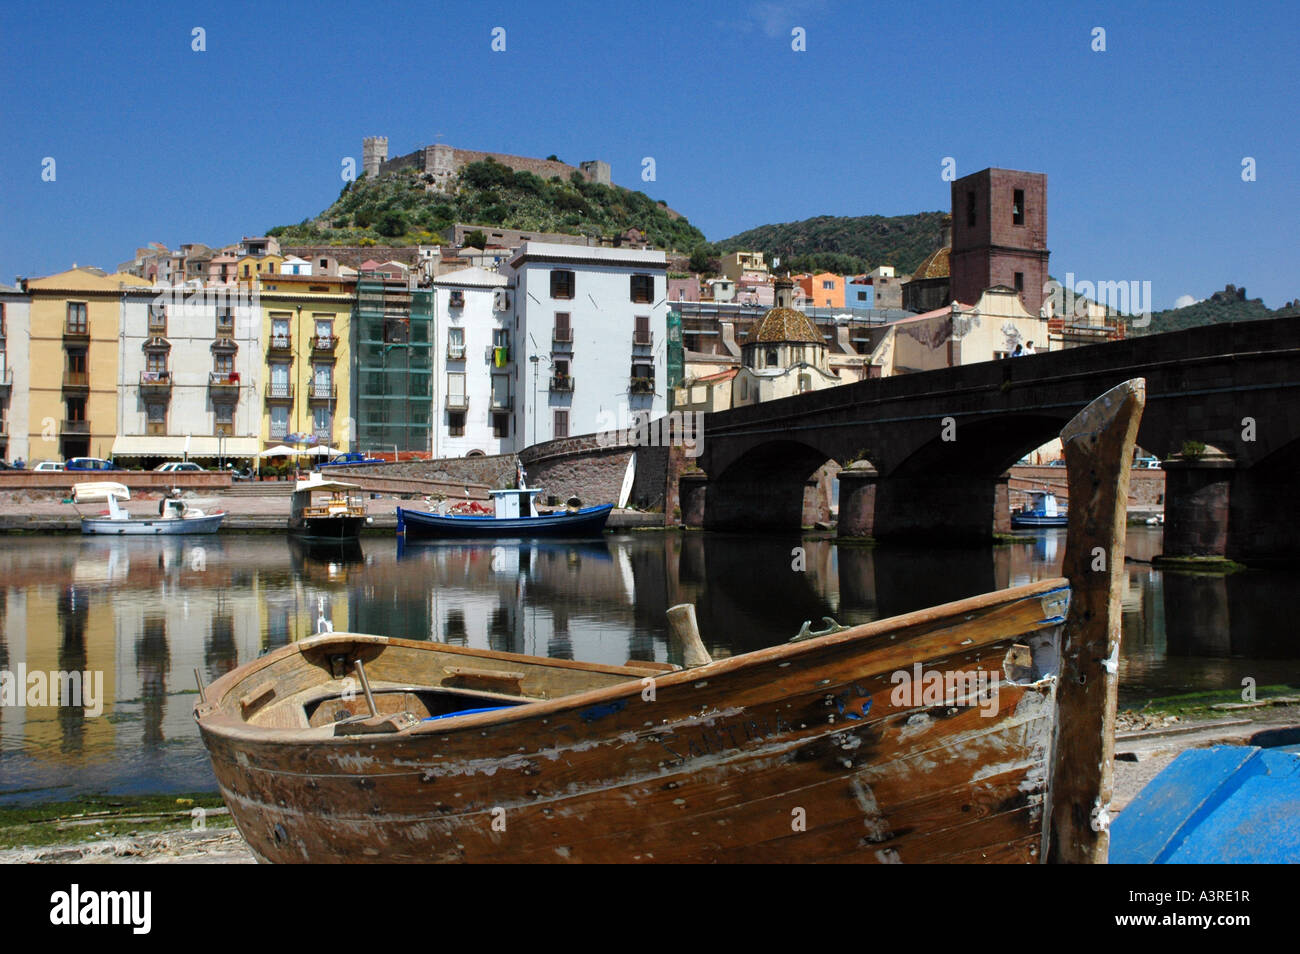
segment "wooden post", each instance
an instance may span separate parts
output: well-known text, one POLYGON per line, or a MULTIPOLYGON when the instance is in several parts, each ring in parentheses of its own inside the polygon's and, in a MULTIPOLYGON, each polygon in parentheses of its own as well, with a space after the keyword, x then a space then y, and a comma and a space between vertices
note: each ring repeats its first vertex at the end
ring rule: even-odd
POLYGON ((1071 602, 1064 630, 1057 698, 1056 739, 1051 778, 1049 861, 1061 863, 1105 863, 1109 852, 1109 806, 1113 791, 1114 726, 1116 709, 1127 508, 1132 453, 1145 399, 1145 379, 1132 379, 1108 391, 1081 411, 1061 432, 1069 483, 1068 531, 1063 573, 1071 583, 1071 602))
POLYGON ((691 668, 708 664, 713 661, 703 644, 699 633, 694 604, 687 603, 674 606, 666 610, 674 645, 681 648, 685 668, 691 668))

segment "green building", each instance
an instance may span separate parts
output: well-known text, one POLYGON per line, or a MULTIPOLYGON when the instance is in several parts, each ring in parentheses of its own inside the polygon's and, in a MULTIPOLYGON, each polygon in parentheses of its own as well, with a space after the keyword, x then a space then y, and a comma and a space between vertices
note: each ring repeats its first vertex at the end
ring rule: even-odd
POLYGON ((359 446, 367 452, 400 451, 430 452, 431 446, 433 307, 432 291, 412 291, 404 280, 387 279, 384 275, 364 271, 358 278, 355 328, 357 339, 356 417, 359 446))

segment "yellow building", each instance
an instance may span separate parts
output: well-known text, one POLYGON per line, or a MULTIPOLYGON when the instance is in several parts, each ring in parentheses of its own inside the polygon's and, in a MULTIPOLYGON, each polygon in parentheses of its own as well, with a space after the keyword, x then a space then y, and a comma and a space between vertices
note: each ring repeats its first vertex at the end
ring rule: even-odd
POLYGON ((265 365, 261 375, 264 406, 261 435, 264 448, 284 443, 292 436, 313 436, 319 442, 344 451, 355 442, 355 424, 351 417, 352 397, 351 366, 351 327, 356 279, 336 276, 264 275, 259 292, 265 365))
POLYGON ((256 255, 248 254, 238 258, 235 270, 235 280, 239 283, 251 286, 258 281, 278 276, 285 257, 277 254, 256 255))
POLYGON ((140 284, 140 278, 125 274, 104 275, 99 269, 75 268, 48 277, 28 280, 26 286, 31 298, 30 377, 29 424, 31 459, 68 459, 79 456, 110 457, 116 433, 119 385, 119 336, 123 286, 140 284))

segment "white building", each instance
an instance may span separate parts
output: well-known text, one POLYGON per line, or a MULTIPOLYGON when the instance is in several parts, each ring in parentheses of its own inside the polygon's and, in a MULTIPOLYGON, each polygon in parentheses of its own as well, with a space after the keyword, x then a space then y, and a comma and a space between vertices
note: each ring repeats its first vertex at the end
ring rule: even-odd
POLYGON ((0 284, 0 460, 30 460, 29 421, 28 403, 30 382, 30 299, 18 289, 0 284))
POLYGON ((525 242, 502 270, 513 283, 517 350, 514 365, 518 428, 516 445, 520 448, 560 437, 584 434, 626 425, 634 413, 645 411, 655 418, 666 412, 666 336, 668 305, 666 299, 666 255, 660 251, 525 242))
POLYGON ((261 420, 259 373, 263 358, 259 347, 260 311, 249 292, 230 287, 199 289, 156 286, 125 290, 122 297, 117 432, 112 457, 149 466, 160 461, 198 458, 206 466, 216 466, 220 458, 252 458, 260 449, 258 437, 261 420))
POLYGON ((309 276, 313 274, 311 262, 295 255, 290 255, 283 260, 280 266, 280 274, 287 275, 304 275, 309 276))
POLYGON ((478 266, 446 273, 434 280, 435 380, 442 383, 433 396, 434 458, 509 453, 515 450, 516 424, 514 394, 515 358, 513 291, 506 277, 478 266))

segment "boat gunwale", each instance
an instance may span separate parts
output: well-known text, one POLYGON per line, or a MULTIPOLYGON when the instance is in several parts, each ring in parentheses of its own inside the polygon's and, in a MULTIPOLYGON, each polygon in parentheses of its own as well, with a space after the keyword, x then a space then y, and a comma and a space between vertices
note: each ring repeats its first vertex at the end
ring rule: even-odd
POLYGON ((558 522, 566 518, 572 518, 580 516, 589 516, 604 510, 612 511, 614 504, 602 504, 574 511, 554 512, 532 516, 508 517, 497 517, 493 515, 477 515, 439 514, 407 508, 396 508, 399 516, 415 515, 419 518, 430 518, 434 521, 454 521, 458 523, 478 522, 485 523, 501 523, 510 524, 517 523, 558 522))
MULTIPOLYGON (((324 742, 355 746, 361 738, 372 745, 383 740, 407 740, 428 735, 493 727, 511 722, 596 705, 643 691, 642 681, 649 676, 660 689, 718 677, 756 665, 785 661, 845 644, 863 641, 894 631, 1043 597, 1071 589, 1066 578, 1051 578, 912 611, 799 642, 785 642, 695 667, 668 672, 525 655, 369 634, 338 633, 318 634, 285 646, 225 674, 205 689, 204 698, 221 700, 195 703, 195 717, 201 729, 229 739, 270 744, 318 745, 324 742), (419 724, 398 732, 359 736, 302 737, 303 728, 259 727, 236 716, 222 705, 236 685, 289 657, 327 646, 333 642, 443 651, 504 661, 517 660, 554 667, 629 676, 626 681, 545 700, 521 697, 522 703, 491 712, 451 717, 419 724)), ((965 649, 992 644, 1023 633, 994 632, 961 648, 965 649)), ((1035 630, 1061 625, 1065 618, 1045 618, 1037 622, 1035 630)))

